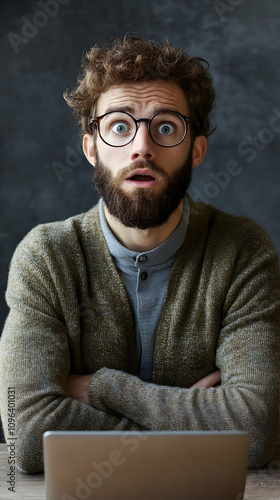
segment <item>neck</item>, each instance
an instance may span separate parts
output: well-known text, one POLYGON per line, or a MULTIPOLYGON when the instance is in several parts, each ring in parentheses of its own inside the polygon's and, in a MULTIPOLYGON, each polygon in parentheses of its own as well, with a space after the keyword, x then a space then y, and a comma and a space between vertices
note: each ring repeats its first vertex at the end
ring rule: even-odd
POLYGON ((121 244, 130 250, 137 252, 142 252, 151 250, 155 248, 165 241, 173 232, 176 228, 181 218, 183 209, 183 199, 175 211, 171 214, 166 223, 158 227, 149 228, 144 230, 124 226, 121 222, 112 216, 109 212, 105 204, 104 205, 104 210, 106 219, 109 226, 114 235, 121 244))

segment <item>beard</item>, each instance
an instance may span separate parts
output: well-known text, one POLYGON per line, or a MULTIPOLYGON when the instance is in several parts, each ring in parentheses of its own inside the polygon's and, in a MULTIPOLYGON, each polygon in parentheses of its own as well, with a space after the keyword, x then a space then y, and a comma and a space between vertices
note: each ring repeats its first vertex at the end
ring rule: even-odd
POLYGON ((101 161, 97 149, 96 152, 96 164, 94 168, 93 180, 96 190, 103 200, 110 214, 125 226, 142 230, 160 226, 166 222, 170 216, 177 208, 184 197, 187 189, 190 185, 192 174, 192 146, 186 161, 181 165, 170 175, 160 167, 152 162, 144 160, 135 161, 129 166, 122 169, 115 178, 108 167, 101 161), (163 189, 159 191, 155 188, 135 188, 131 193, 123 191, 120 186, 129 176, 129 174, 140 168, 147 168, 156 174, 160 174, 160 180, 163 185, 163 189))

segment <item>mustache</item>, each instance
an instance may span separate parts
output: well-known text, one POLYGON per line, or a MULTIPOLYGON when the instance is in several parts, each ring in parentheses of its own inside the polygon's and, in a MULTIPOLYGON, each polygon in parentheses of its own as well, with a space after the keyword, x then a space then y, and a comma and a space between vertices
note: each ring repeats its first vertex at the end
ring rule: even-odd
POLYGON ((146 168, 150 170, 152 172, 159 175, 164 179, 169 179, 168 173, 156 164, 148 160, 136 160, 136 161, 120 170, 117 176, 117 181, 122 181, 126 179, 129 175, 129 174, 138 169, 142 169, 146 168))

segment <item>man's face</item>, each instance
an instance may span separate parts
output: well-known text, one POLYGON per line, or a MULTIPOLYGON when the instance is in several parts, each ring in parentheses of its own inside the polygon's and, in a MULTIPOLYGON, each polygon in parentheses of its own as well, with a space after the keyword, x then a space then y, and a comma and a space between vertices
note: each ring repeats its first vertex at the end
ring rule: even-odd
MULTIPOLYGON (((92 158, 95 165, 94 178, 96 188, 103 199, 109 213, 126 226, 141 229, 159 226, 166 222, 171 214, 178 206, 184 196, 191 179, 192 166, 192 144, 190 130, 182 143, 174 147, 166 148, 156 144, 149 135, 146 123, 141 122, 136 135, 132 142, 121 148, 112 147, 104 143, 99 136, 95 136, 92 154, 92 158)), ((139 83, 125 84, 111 88, 100 96, 97 107, 97 117, 109 111, 126 111, 136 118, 151 118, 157 111, 162 110, 176 111, 189 117, 189 110, 186 98, 180 86, 174 83, 162 81, 152 81, 139 83)))

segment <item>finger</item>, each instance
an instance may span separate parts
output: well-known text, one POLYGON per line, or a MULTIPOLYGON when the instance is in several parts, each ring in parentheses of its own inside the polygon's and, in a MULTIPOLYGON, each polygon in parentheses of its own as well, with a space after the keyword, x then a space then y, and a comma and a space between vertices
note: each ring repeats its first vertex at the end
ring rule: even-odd
POLYGON ((216 370, 200 380, 191 386, 190 388, 207 388, 212 387, 221 381, 221 374, 220 370, 216 370))

